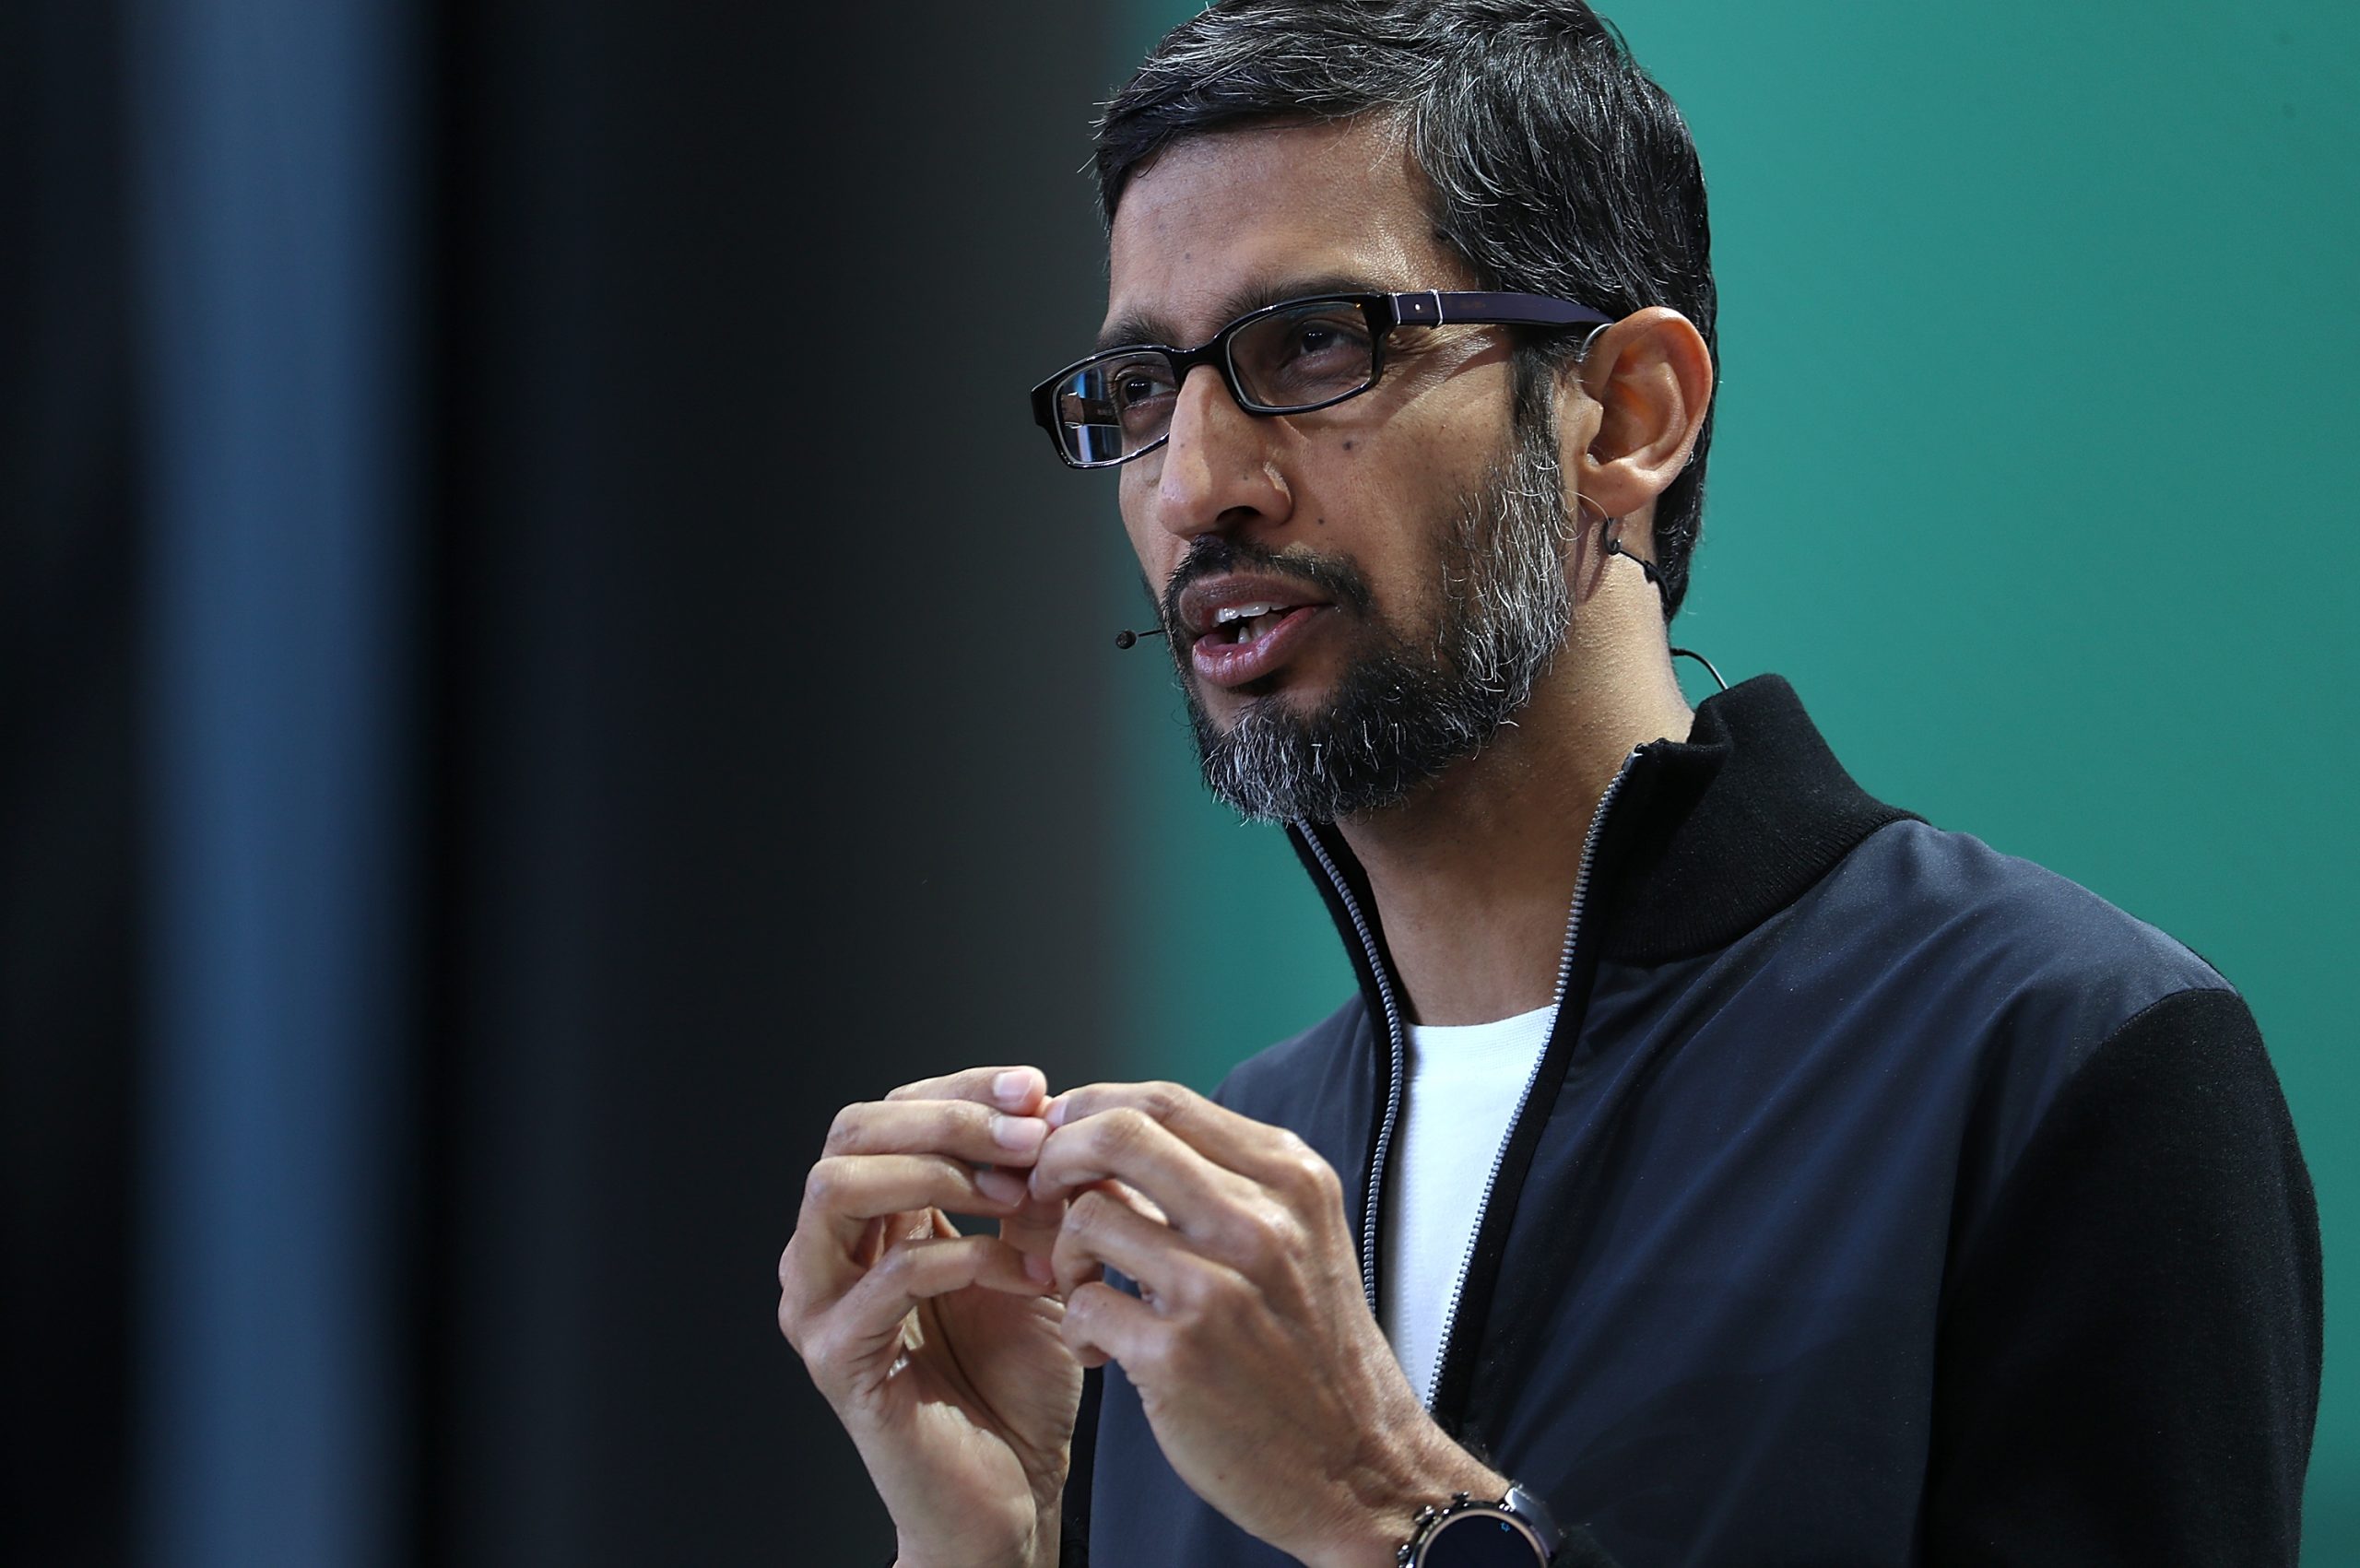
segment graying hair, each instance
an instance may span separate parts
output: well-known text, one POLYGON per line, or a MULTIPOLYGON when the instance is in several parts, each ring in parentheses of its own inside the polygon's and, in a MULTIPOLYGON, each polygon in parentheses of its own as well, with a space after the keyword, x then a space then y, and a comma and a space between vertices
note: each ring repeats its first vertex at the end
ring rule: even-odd
POLYGON ((1182 677, 1206 785, 1216 797, 1250 819, 1331 821, 1397 805, 1456 761, 1477 754, 1524 709, 1566 642, 1574 612, 1565 562, 1571 524, 1564 504, 1553 411, 1544 378, 1537 389, 1520 389, 1514 450, 1462 504, 1443 536, 1434 630, 1422 644, 1397 628, 1379 626, 1379 647, 1356 659, 1325 705, 1310 714, 1295 713, 1275 694, 1252 701, 1225 733, 1212 723, 1183 667, 1182 677))

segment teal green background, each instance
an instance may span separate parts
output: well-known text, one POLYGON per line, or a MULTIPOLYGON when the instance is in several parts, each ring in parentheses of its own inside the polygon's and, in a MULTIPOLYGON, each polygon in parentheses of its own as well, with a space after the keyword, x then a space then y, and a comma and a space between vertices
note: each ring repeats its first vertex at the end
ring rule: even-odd
MULTIPOLYGON (((2346 1024, 2354 945, 2352 690, 2360 647, 2347 607, 2360 558, 2351 465, 2360 66, 2360 7, 2316 4, 1917 6, 1634 0, 1607 9, 1691 120, 1710 184, 1722 305, 1720 409, 1704 540, 1678 639, 1709 653, 1731 679, 1770 669, 1790 678, 1855 775, 1875 794, 2068 875, 2195 947, 2245 991, 2272 1045, 2319 1195, 2330 1303, 2326 1386, 2307 1497, 2306 1564, 2360 1564, 2360 1338, 2349 1267, 2360 1244, 2360 1081, 2346 1024)), ((1119 768, 1136 808, 1118 879, 1132 923, 1122 1040, 1137 1070, 1210 1085, 1237 1059, 1333 1009, 1351 979, 1325 915, 1274 831, 1240 826, 1200 796, 1167 664, 1126 663, 1119 768)), ((1138 49, 1186 8, 1131 0, 1138 49)), ((1134 575, 1115 543, 1109 576, 1134 575)))

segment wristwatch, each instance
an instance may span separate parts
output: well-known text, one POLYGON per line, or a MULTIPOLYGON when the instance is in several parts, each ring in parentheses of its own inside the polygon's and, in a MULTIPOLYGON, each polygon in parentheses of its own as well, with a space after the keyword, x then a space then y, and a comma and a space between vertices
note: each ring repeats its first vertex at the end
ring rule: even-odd
POLYGON ((1544 1568, 1565 1539, 1542 1499, 1513 1484, 1504 1498, 1495 1503, 1475 1501, 1465 1491, 1454 1493, 1448 1505, 1424 1507, 1413 1522, 1411 1537, 1397 1550, 1397 1568, 1544 1568))

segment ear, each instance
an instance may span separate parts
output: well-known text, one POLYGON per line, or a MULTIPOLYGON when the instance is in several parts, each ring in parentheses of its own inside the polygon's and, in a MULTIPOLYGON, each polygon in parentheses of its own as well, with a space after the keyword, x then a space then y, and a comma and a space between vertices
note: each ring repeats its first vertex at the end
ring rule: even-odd
POLYGON ((1561 407, 1561 427, 1573 441, 1589 431, 1587 449, 1564 454, 1567 473, 1577 477, 1579 491, 1610 516, 1631 517, 1652 504, 1686 466, 1712 397, 1714 371, 1711 356, 1694 324, 1676 311, 1650 306, 1600 330, 1581 362, 1575 380, 1560 396, 1591 407, 1561 407))

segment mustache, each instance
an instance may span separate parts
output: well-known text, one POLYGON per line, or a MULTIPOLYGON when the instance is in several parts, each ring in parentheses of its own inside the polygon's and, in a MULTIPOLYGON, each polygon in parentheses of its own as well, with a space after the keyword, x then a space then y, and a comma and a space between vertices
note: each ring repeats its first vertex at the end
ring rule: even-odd
POLYGON ((1224 536, 1207 534, 1193 540, 1188 552, 1168 580, 1158 608, 1175 649, 1185 642, 1179 600, 1188 588, 1204 578, 1242 571, 1292 579, 1314 587, 1335 605, 1365 616, 1374 599, 1366 578, 1349 559, 1294 548, 1278 551, 1224 536))

